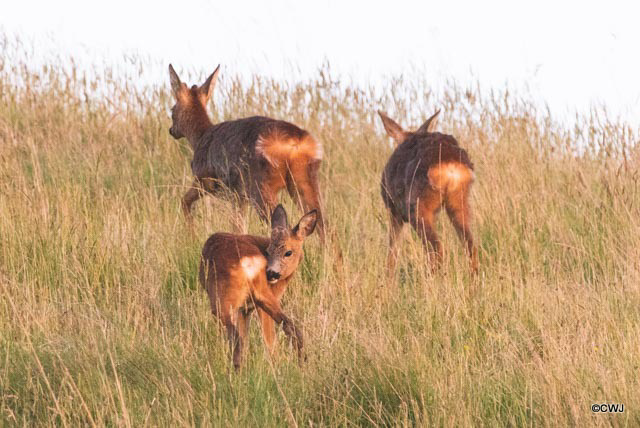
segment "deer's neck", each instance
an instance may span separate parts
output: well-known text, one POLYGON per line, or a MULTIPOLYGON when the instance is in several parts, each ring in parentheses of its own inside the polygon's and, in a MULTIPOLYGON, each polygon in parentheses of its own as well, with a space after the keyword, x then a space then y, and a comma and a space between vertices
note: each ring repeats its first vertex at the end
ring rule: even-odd
POLYGON ((206 112, 202 111, 192 117, 189 124, 188 128, 188 132, 185 132, 185 136, 189 142, 193 150, 197 148, 201 139, 208 129, 212 127, 213 125, 206 112))

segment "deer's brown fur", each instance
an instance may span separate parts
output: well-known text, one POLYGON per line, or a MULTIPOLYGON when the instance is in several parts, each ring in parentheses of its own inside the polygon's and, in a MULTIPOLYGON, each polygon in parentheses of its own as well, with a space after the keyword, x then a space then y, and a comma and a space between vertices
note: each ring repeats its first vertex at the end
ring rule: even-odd
POLYGON ((191 221, 192 204, 205 193, 221 195, 223 189, 229 191, 242 207, 248 201, 255 206, 260 217, 265 221, 277 202, 277 194, 286 187, 290 195, 304 211, 317 210, 319 235, 324 239, 324 220, 322 215, 317 175, 323 155, 322 145, 306 131, 290 123, 266 117, 257 116, 213 124, 207 114, 207 106, 217 79, 219 68, 201 85, 189 88, 182 82, 170 64, 169 69, 172 89, 176 102, 172 109, 172 125, 169 132, 176 139, 187 137, 194 153, 191 165, 194 176, 193 186, 187 191, 182 200, 182 208, 187 219, 191 221))
POLYGON ((442 261, 443 255, 442 245, 435 231, 435 221, 438 211, 444 206, 461 240, 465 242, 467 251, 470 257, 472 271, 477 271, 477 254, 470 226, 471 222, 471 211, 469 201, 470 188, 474 179, 473 166, 466 151, 458 145, 457 141, 453 136, 431 131, 433 123, 440 111, 431 116, 416 132, 408 132, 382 112, 379 113, 387 132, 398 144, 386 165, 382 175, 381 186, 382 197, 389 213, 390 221, 388 267, 389 274, 393 275, 397 261, 397 247, 405 223, 410 223, 422 239, 426 250, 430 252, 430 246, 435 250, 436 266, 442 261))
POLYGON ((272 229, 270 238, 247 235, 238 235, 226 233, 216 233, 207 240, 203 248, 199 274, 199 280, 208 293, 212 313, 221 321, 226 328, 232 351, 234 367, 238 368, 241 364, 248 337, 248 330, 252 311, 257 310, 260 319, 263 336, 268 349, 273 351, 275 336, 275 324, 281 324, 285 333, 291 340, 298 352, 298 357, 302 358, 303 339, 301 331, 281 309, 280 300, 303 255, 303 240, 314 231, 317 220, 317 214, 315 210, 306 214, 294 228, 289 228, 286 212, 279 204, 272 214, 272 229))

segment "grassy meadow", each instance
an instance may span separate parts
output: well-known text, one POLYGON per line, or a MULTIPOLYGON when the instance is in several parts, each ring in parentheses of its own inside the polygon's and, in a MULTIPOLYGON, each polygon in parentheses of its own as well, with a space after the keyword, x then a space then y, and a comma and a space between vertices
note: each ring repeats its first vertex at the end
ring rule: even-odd
MULTIPOLYGON (((282 304, 304 329, 308 361, 300 368, 281 330, 276 357, 267 359, 256 319, 253 323, 248 358, 240 373, 234 373, 224 336, 208 309, 208 299, 196 280, 201 246, 212 232, 232 230, 230 203, 206 197, 195 205, 195 235, 190 235, 178 202, 191 181, 191 151, 186 141, 174 141, 168 133, 171 99, 168 76, 150 86, 132 84, 145 78, 146 67, 165 67, 132 57, 128 74, 107 63, 88 76, 66 58, 51 58, 34 67, 28 49, 4 39, 0 61, 0 425, 176 426, 325 426, 384 425, 453 426, 636 426, 640 424, 640 155, 637 125, 612 120, 603 107, 564 123, 525 96, 452 83, 436 90, 417 73, 391 77, 382 89, 356 87, 324 66, 315 79, 283 82, 257 76, 244 82, 225 65, 210 108, 215 121, 260 114, 288 120, 310 131, 326 148, 321 180, 325 208, 335 244, 343 250, 343 263, 315 237, 308 239, 304 258, 282 304), (392 148, 375 112, 381 108, 407 128, 417 127, 438 108, 442 108, 437 130, 455 135, 475 163, 477 177, 472 194, 481 273, 474 279, 469 273, 467 258, 444 212, 437 223, 446 251, 446 265, 436 275, 429 271, 419 239, 407 227, 395 284, 385 280, 388 221, 379 191, 379 178, 392 148), (624 403, 623 414, 593 414, 592 403, 624 403)), ((251 233, 266 234, 268 230, 251 210, 247 225, 251 233)), ((180 75, 189 83, 201 83, 209 69, 180 75)), ((284 193, 281 198, 294 221, 301 215, 284 193)))

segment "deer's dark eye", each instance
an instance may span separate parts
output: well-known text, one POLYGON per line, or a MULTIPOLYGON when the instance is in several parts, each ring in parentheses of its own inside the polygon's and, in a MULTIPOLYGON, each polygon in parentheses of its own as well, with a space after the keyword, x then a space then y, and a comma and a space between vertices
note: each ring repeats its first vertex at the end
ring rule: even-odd
POLYGON ((292 251, 291 250, 287 251, 284 255, 286 257, 288 257, 292 255, 292 251))

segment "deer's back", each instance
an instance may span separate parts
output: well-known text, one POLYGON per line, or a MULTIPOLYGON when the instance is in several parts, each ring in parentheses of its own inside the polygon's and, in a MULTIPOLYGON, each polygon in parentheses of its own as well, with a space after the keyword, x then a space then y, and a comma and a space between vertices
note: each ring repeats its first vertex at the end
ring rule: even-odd
POLYGON ((228 233, 215 233, 208 238, 203 247, 200 268, 200 281, 205 288, 209 289, 211 284, 216 281, 228 281, 243 270, 242 260, 248 258, 263 259, 266 266, 266 249, 269 242, 268 238, 249 235, 239 235, 228 233))
POLYGON ((268 139, 275 135, 279 138, 301 140, 306 138, 309 134, 300 128, 290 123, 261 116, 257 116, 230 121, 222 122, 211 127, 202 137, 196 147, 192 164, 192 168, 194 175, 200 178, 215 178, 232 190, 238 190, 251 179, 259 178, 269 166, 268 161, 257 153, 256 148, 257 141, 268 139))
POLYGON ((427 188, 436 188, 437 184, 430 182, 430 170, 444 164, 454 164, 469 172, 473 171, 473 165, 466 151, 460 147, 454 137, 439 133, 413 134, 395 149, 386 165, 382 176, 381 187, 382 197, 387 207, 391 209, 393 213, 408 221, 408 215, 407 208, 415 203, 418 198, 425 194, 427 188))

